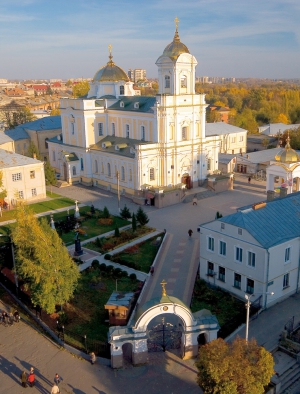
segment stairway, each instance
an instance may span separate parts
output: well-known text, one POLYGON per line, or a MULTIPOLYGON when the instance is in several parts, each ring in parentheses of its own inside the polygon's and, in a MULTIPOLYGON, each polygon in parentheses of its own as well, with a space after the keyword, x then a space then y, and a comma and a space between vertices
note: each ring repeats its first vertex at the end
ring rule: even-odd
POLYGON ((213 191, 208 189, 205 189, 205 190, 197 192, 198 193, 192 192, 190 193, 192 194, 187 194, 182 201, 184 203, 192 203, 194 197, 196 194, 197 200, 199 200, 211 197, 216 195, 217 194, 213 191))
POLYGON ((58 180, 56 184, 56 187, 60 188, 65 187, 71 186, 72 185, 68 183, 68 182, 60 180, 58 180))

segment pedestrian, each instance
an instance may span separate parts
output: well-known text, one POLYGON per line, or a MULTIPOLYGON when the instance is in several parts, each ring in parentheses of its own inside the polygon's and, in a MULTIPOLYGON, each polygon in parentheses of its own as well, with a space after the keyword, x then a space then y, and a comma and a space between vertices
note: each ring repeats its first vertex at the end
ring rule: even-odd
POLYGON ((96 361, 96 357, 94 352, 93 351, 90 355, 90 360, 92 365, 94 365, 96 361))
POLYGON ((251 182, 251 177, 249 175, 248 180, 248 184, 252 183, 251 182))
POLYGON ((196 194, 193 198, 193 204, 191 205, 197 205, 197 199, 196 194))
POLYGON ((56 394, 60 393, 60 390, 57 384, 54 383, 51 391, 51 394, 56 394))
POLYGON ((154 272, 154 268, 152 265, 150 269, 151 276, 153 276, 154 272))
POLYGON ((32 367, 32 370, 29 375, 28 378, 28 382, 30 387, 34 387, 35 383, 35 377, 34 370, 32 367))
POLYGON ((188 233, 189 237, 191 237, 193 233, 194 232, 190 229, 189 228, 188 233))
POLYGON ((27 387, 27 375, 25 371, 24 370, 20 376, 22 387, 27 387))
POLYGON ((59 384, 62 379, 58 374, 59 373, 56 373, 54 379, 55 384, 58 385, 59 385, 59 384))

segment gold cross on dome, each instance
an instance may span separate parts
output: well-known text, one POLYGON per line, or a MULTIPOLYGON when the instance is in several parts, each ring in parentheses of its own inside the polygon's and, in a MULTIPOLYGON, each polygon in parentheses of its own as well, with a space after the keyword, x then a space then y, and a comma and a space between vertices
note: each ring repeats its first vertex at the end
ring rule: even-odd
POLYGON ((162 294, 163 298, 165 296, 167 296, 166 289, 166 285, 167 283, 164 279, 161 283, 162 287, 162 294))
POLYGON ((109 43, 108 47, 110 55, 112 54, 112 45, 110 44, 109 43))
POLYGON ((176 29, 177 31, 178 29, 179 20, 177 16, 176 17, 174 20, 176 29))

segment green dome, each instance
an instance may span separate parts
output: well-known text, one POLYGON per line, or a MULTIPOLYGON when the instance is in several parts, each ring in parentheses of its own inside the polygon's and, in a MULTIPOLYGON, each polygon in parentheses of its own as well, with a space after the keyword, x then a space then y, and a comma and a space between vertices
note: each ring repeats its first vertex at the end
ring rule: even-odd
POLYGON ((113 82, 124 81, 128 82, 129 78, 124 70, 117 66, 112 60, 112 56, 110 54, 110 59, 107 64, 97 71, 93 79, 93 81, 100 82, 113 82))

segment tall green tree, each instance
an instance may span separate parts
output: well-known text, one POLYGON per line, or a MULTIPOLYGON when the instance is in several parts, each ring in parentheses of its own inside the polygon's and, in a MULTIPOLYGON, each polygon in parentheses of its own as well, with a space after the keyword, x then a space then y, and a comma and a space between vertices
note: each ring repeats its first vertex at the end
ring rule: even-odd
POLYGON ((125 205, 127 204, 125 204, 123 209, 121 210, 120 215, 123 219, 127 219, 131 218, 131 214, 129 208, 125 205))
POLYGON ((51 166, 49 161, 48 160, 44 162, 44 169, 45 175, 46 185, 50 185, 51 193, 52 195, 52 186, 54 186, 57 182, 56 174, 54 168, 51 166))
POLYGON ((72 92, 73 90, 73 96, 76 97, 81 97, 85 96, 88 92, 90 88, 89 82, 85 80, 73 85, 72 92))
POLYGON ((22 205, 18 208, 16 218, 17 224, 12 233, 13 242, 16 246, 17 254, 17 269, 18 275, 24 279, 31 294, 31 299, 34 305, 39 305, 49 313, 54 313, 56 305, 62 305, 71 298, 75 289, 79 276, 79 272, 78 268, 73 260, 70 256, 67 249, 62 242, 56 231, 52 229, 44 217, 40 223, 28 206, 22 205))
POLYGON ((25 107, 18 110, 11 110, 3 111, 1 115, 9 129, 13 129, 19 125, 36 120, 36 118, 30 111, 27 107, 25 107))
POLYGON ((149 219, 147 215, 141 207, 139 207, 137 212, 136 215, 136 219, 138 223, 142 226, 145 226, 149 221, 149 219))
POLYGON ((227 343, 223 339, 219 338, 200 348, 198 361, 195 363, 198 369, 198 384, 203 390, 204 394, 262 394, 265 392, 264 387, 267 386, 274 372, 274 361, 272 355, 262 347, 257 345, 256 341, 253 339, 247 342, 244 339, 238 338, 231 343, 227 343))
POLYGON ((136 215, 133 213, 132 216, 132 231, 135 232, 137 227, 136 215))
POLYGON ((28 150, 26 156, 33 158, 35 157, 36 158, 39 160, 41 160, 41 156, 40 155, 39 150, 35 144, 31 141, 29 145, 28 150))
POLYGON ((4 188, 3 183, 3 173, 4 172, 0 171, 0 199, 3 200, 7 195, 7 190, 4 188))

